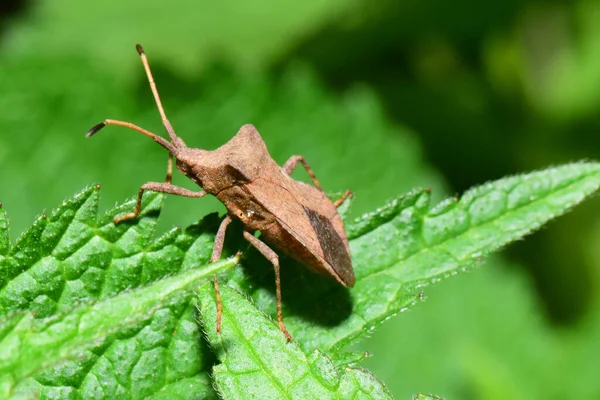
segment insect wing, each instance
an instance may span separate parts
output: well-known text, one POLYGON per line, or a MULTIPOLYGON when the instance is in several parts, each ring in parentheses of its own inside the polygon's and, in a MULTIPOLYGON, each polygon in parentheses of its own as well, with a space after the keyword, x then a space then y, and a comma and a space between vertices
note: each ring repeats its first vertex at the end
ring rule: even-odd
MULTIPOLYGON (((288 178, 275 182, 264 179, 257 179, 247 186, 252 196, 276 217, 281 227, 302 246, 302 251, 308 251, 321 262, 315 267, 325 268, 329 274, 347 286, 353 286, 355 281, 347 241, 342 222, 332 202, 320 191, 312 186, 288 178)), ((288 252, 297 259, 300 254, 292 254, 298 252, 288 246, 288 252)))

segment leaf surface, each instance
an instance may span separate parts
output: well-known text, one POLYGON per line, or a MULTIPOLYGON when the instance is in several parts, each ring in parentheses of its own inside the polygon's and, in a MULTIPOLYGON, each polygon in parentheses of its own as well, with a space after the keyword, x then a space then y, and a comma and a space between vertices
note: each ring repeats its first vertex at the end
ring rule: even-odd
MULTIPOLYGON (((184 230, 175 229, 156 239, 152 238, 163 198, 160 194, 145 194, 141 218, 115 225, 113 217, 133 208, 134 202, 130 201, 97 218, 99 187, 93 186, 83 190, 47 216, 43 215, 9 248, 7 239, 0 240, 0 302, 2 363, 4 392, 27 393, 35 392, 48 397, 67 397, 142 398, 159 393, 180 393, 180 397, 188 399, 192 392, 215 396, 206 371, 213 357, 204 349, 193 306, 189 304, 189 284, 216 273, 221 267, 232 266, 231 261, 207 267, 218 219, 215 214, 184 230)), ((0 238, 7 238, 8 225, 5 211, 0 208, 0 238)))
POLYGON ((225 285, 221 293, 223 304, 223 325, 221 335, 217 334, 213 328, 216 315, 214 304, 215 299, 210 290, 199 290, 200 313, 210 345, 216 351, 220 364, 213 368, 213 379, 222 398, 299 399, 332 399, 337 398, 380 399, 391 398, 389 391, 375 377, 365 370, 348 367, 337 369, 330 359, 317 349, 307 356, 295 342, 287 343, 276 325, 244 296, 225 285))
MULTIPOLYGON (((383 321, 413 305, 423 297, 422 291, 425 286, 479 264, 486 255, 530 233, 548 221, 562 214, 597 190, 600 184, 600 165, 595 163, 575 163, 536 172, 505 178, 476 187, 466 192, 461 199, 449 198, 430 210, 430 192, 426 190, 415 190, 383 207, 352 222, 346 223, 357 282, 354 288, 346 289, 325 278, 305 272, 287 260, 282 270, 282 287, 284 298, 284 316, 289 331, 307 353, 317 348, 333 357, 351 343, 365 336, 383 321)), ((265 265, 258 273, 261 277, 237 275, 231 282, 233 286, 251 294, 259 308, 274 316, 275 310, 272 294, 272 277, 267 270, 271 266, 265 265)))
MULTIPOLYGON (((163 196, 152 194, 146 195, 141 219, 115 226, 111 219, 134 206, 132 201, 96 219, 99 188, 90 186, 47 216, 41 215, 11 248, 8 239, 6 213, 0 208, 0 265, 3 271, 0 292, 0 367, 4 372, 0 387, 6 393, 40 393, 49 397, 143 398, 148 396, 193 398, 199 392, 205 397, 215 396, 209 374, 215 361, 203 343, 186 287, 217 270, 199 268, 209 257, 219 219, 213 215, 184 230, 174 229, 156 240, 152 237, 163 196)), ((357 282, 355 289, 348 290, 327 279, 308 272, 284 258, 282 264, 285 321, 296 342, 287 345, 276 324, 259 310, 275 315, 271 265, 265 259, 240 243, 239 226, 232 225, 226 245, 228 252, 244 249, 243 268, 233 268, 226 279, 231 286, 251 295, 258 309, 237 291, 223 284, 223 333, 219 338, 213 330, 215 315, 213 292, 208 284, 199 289, 200 314, 211 345, 221 363, 213 369, 214 383, 223 397, 238 398, 245 388, 266 396, 298 397, 300 392, 327 397, 381 398, 389 396, 387 389, 368 372, 354 367, 365 355, 344 352, 345 347, 368 334, 380 323, 421 299, 424 286, 478 264, 485 255, 521 237, 569 209, 599 188, 600 166, 594 163, 577 163, 498 180, 470 190, 460 199, 449 199, 430 210, 428 190, 416 190, 347 225, 357 282)), ((235 262, 228 261, 210 268, 230 268, 235 262)))

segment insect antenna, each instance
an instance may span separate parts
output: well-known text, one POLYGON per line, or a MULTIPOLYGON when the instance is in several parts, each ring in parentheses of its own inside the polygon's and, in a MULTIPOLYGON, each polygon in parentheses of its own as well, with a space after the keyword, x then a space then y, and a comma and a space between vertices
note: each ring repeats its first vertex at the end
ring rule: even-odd
POLYGON ((149 65, 147 57, 141 45, 136 43, 136 48, 141 58, 151 89, 153 95, 164 126, 170 137, 172 142, 178 147, 185 144, 176 134, 170 122, 167 118, 161 102, 155 82, 149 65))
POLYGON ((142 128, 131 123, 117 120, 108 119, 98 124, 93 127, 86 133, 86 137, 91 137, 107 125, 113 125, 122 126, 139 132, 151 138, 163 147, 167 149, 171 154, 175 154, 176 150, 174 145, 162 137, 157 135, 142 128))

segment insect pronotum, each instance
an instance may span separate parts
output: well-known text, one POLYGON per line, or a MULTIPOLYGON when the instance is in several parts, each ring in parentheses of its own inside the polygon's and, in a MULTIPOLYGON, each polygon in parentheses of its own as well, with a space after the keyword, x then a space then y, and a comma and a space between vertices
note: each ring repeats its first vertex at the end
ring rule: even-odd
MULTIPOLYGON (((146 135, 168 150, 169 156, 165 182, 148 182, 141 186, 134 211, 114 218, 114 224, 136 217, 140 214, 143 191, 147 190, 200 199, 207 194, 215 195, 226 207, 228 211, 217 232, 210 261, 215 262, 221 258, 226 230, 233 218, 239 219, 244 225, 243 237, 273 264, 276 282, 277 316, 279 327, 289 342, 291 337, 284 324, 282 314, 279 257, 270 246, 290 256, 314 271, 333 278, 344 286, 352 287, 355 281, 346 234, 337 209, 352 192, 346 191, 342 197, 333 202, 325 195, 313 171, 302 156, 293 155, 281 168, 270 156, 263 140, 254 126, 245 124, 230 141, 213 151, 187 147, 182 139, 177 136, 165 113, 145 54, 141 46, 137 45, 158 110, 170 141, 128 122, 108 119, 89 130, 87 136, 91 136, 107 125, 116 125, 126 127, 146 135), (175 157, 177 169, 201 187, 201 191, 192 191, 172 184, 173 159, 175 157), (289 176, 299 163, 306 169, 314 186, 293 179, 289 176), (261 240, 253 235, 258 230, 262 235, 261 240)), ((214 277, 217 308, 216 330, 220 333, 222 310, 218 279, 214 277)))

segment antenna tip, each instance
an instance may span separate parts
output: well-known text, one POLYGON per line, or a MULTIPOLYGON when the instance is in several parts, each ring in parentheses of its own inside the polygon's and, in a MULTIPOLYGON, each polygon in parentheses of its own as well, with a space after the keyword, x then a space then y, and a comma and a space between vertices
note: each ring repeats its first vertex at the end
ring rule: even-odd
POLYGON ((141 45, 140 44, 136 44, 136 48, 137 52, 141 55, 144 54, 144 51, 141 45))
POLYGON ((86 133, 86 137, 90 137, 96 133, 100 130, 106 126, 105 122, 103 122, 98 124, 93 127, 86 133))

